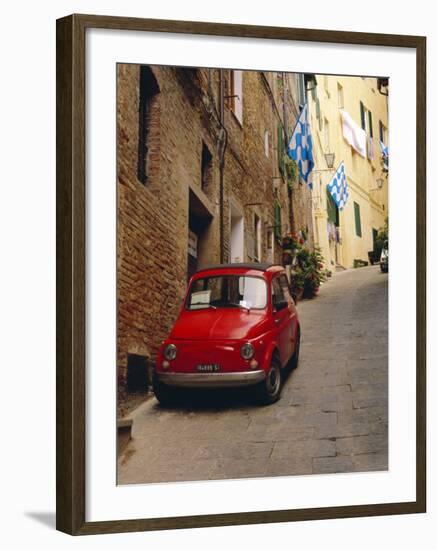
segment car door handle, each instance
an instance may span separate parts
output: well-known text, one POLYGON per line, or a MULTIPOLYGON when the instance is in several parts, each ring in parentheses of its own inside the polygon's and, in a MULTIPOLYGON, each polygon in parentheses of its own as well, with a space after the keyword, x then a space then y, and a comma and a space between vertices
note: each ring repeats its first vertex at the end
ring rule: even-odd
POLYGON ((280 320, 282 319, 278 318, 274 320, 275 324, 278 324, 282 321, 280 320))

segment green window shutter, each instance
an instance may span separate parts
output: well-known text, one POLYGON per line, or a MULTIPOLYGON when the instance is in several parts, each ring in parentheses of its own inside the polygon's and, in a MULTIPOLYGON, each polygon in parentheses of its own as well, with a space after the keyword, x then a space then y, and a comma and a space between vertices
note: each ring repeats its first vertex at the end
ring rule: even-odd
POLYGON ((377 229, 373 228, 372 229, 372 234, 373 250, 376 250, 377 245, 378 231, 377 229))
POLYGON ((275 201, 274 210, 274 232, 276 239, 280 240, 282 231, 281 228, 281 207, 279 203, 275 201))
POLYGON ((284 145, 283 133, 283 129, 281 124, 279 124, 277 129, 278 129, 277 151, 278 159, 278 166, 281 173, 282 174, 284 174, 285 167, 284 162, 285 162, 284 157, 285 150, 284 145))
POLYGON ((333 201, 329 192, 328 190, 327 193, 327 217, 329 222, 333 223, 334 221, 334 211, 332 201, 333 203, 333 201))
POLYGON ((354 207, 355 223, 356 235, 360 237, 362 237, 361 221, 360 212, 360 207, 358 203, 354 202, 354 207))
POLYGON ((384 142, 384 136, 383 125, 380 119, 379 121, 379 138, 381 142, 384 142))
POLYGON ((299 104, 303 107, 306 102, 306 91, 305 86, 304 75, 301 73, 299 73, 298 76, 299 104))
POLYGON ((365 116, 365 112, 364 105, 362 101, 360 101, 360 109, 361 121, 361 125, 362 129, 365 129, 366 127, 365 116))
POLYGON ((369 130, 369 134, 373 139, 373 127, 372 114, 370 110, 368 112, 369 130))
POLYGON ((334 224, 338 227, 339 225, 339 213, 338 208, 336 204, 329 191, 327 189, 327 215, 328 221, 334 224))

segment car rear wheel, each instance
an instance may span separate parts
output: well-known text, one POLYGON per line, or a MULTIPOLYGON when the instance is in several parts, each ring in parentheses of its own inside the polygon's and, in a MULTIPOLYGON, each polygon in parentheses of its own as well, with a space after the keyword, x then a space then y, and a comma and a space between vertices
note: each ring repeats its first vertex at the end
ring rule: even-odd
POLYGON ((270 368, 264 381, 257 386, 257 396, 261 404, 266 405, 272 404, 279 399, 282 387, 282 376, 280 363, 277 357, 274 356, 271 361, 270 368))
POLYGON ((301 334, 300 333, 300 327, 298 327, 297 331, 297 337, 295 346, 295 350, 292 357, 290 361, 290 366, 292 370, 296 369, 298 365, 300 349, 301 334))

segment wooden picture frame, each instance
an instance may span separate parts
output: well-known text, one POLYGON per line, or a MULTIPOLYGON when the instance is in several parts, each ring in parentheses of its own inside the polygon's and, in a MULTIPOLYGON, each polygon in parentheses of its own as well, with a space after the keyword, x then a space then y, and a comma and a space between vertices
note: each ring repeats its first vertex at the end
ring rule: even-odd
POLYGON ((426 37, 272 27, 86 15, 73 15, 57 20, 57 293, 57 529, 73 535, 280 522, 415 513, 426 512, 426 271, 426 41, 426 37), (85 396, 85 262, 86 253, 85 227, 85 31, 90 28, 111 29, 266 39, 398 47, 412 49, 416 51, 417 116, 417 183, 417 264, 416 268, 417 328, 416 398, 417 402, 416 431, 416 500, 409 502, 254 512, 96 522, 87 522, 85 511, 85 435, 86 419, 85 396))

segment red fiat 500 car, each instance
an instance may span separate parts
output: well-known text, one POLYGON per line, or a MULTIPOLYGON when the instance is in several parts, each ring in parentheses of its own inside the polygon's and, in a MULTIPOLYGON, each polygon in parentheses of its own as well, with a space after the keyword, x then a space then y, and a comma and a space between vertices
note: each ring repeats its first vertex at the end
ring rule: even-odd
POLYGON ((295 369, 298 362, 300 342, 300 327, 296 308, 292 298, 285 270, 280 266, 259 263, 247 264, 220 264, 200 270, 191 278, 182 308, 169 337, 163 343, 159 351, 154 376, 154 392, 161 404, 170 404, 176 387, 195 388, 211 388, 253 385, 261 401, 265 404, 273 403, 280 397, 283 369, 288 365, 295 369))

